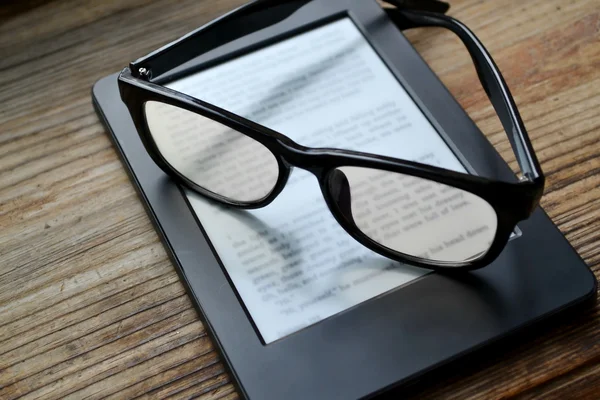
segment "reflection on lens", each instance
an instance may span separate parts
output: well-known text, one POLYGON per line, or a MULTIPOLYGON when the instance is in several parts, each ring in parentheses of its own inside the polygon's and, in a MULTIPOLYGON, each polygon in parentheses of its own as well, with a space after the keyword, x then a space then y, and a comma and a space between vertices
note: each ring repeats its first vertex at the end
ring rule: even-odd
POLYGON ((161 154, 170 165, 180 173, 199 186, 205 189, 234 201, 245 202, 255 202, 264 198, 272 191, 278 178, 279 168, 275 156, 262 144, 224 125, 198 114, 164 103, 149 100, 145 105, 145 115, 149 130, 161 154))
POLYGON ((449 186, 421 178, 391 172, 358 167, 340 167, 331 173, 329 179, 329 191, 342 213, 354 221, 357 227, 368 237, 391 250, 426 260, 444 262, 463 262, 481 258, 489 249, 495 236, 497 227, 497 215, 489 203, 474 194, 449 186))

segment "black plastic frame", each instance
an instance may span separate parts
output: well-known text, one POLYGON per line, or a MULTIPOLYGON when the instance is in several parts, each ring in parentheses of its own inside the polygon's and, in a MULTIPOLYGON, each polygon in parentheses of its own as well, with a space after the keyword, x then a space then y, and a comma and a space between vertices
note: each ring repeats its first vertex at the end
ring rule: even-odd
MULTIPOLYGON (((498 257, 519 222, 529 217, 538 204, 543 191, 544 177, 516 106, 503 78, 490 55, 472 32, 460 22, 443 14, 399 8, 386 9, 388 16, 401 29, 428 26, 444 27, 455 33, 465 44, 473 60, 481 82, 507 133, 524 175, 520 182, 507 182, 456 172, 419 163, 371 154, 333 149, 314 149, 299 145, 280 133, 208 103, 160 85, 160 79, 151 79, 156 69, 163 74, 194 57, 282 20, 307 2, 290 0, 273 4, 272 0, 257 0, 238 9, 133 63, 119 75, 119 86, 122 98, 128 108, 147 151, 160 168, 179 183, 205 196, 230 206, 246 209, 264 207, 274 200, 284 187, 294 166, 310 171, 317 177, 326 202, 337 221, 356 240, 373 251, 392 259, 420 267, 438 270, 466 271, 486 266, 498 257), (355 224, 350 212, 336 203, 330 189, 332 172, 341 166, 354 166, 385 170, 423 178, 465 190, 486 200, 495 210, 498 220, 496 234, 488 251, 480 257, 460 262, 449 262, 428 260, 395 251, 376 242, 363 233, 355 224), (255 202, 241 202, 233 201, 200 187, 170 165, 160 152, 150 133, 145 117, 144 106, 147 101, 156 101, 179 107, 219 122, 260 142, 272 152, 278 161, 279 175, 274 188, 269 195, 255 202), (251 18, 251 23, 239 23, 245 18, 251 18), (231 31, 232 26, 238 26, 237 30, 231 31)), ((402 1, 390 0, 387 2, 403 7, 402 1)))

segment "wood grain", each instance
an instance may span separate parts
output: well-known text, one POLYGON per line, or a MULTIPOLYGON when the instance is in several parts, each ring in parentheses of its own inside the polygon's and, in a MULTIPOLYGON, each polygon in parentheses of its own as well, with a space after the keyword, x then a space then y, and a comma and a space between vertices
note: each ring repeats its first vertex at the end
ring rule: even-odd
MULTIPOLYGON (((204 1, 133 0, 129 1, 31 0, 0 5, 0 399, 159 398, 237 399, 237 394, 171 264, 91 104, 90 88, 96 80, 123 67, 129 62, 240 4, 242 0, 204 1)), ((453 0, 451 14, 469 25, 488 47, 503 72, 519 106, 548 179, 542 206, 596 274, 600 277, 600 6, 596 0, 508 0, 498 1, 453 0)), ((600 397, 600 308, 596 307, 512 341, 509 345, 388 394, 389 398, 450 399, 522 398, 573 399, 600 397)), ((517 167, 507 140, 460 42, 445 31, 431 29, 410 31, 408 37, 512 167, 517 167)))

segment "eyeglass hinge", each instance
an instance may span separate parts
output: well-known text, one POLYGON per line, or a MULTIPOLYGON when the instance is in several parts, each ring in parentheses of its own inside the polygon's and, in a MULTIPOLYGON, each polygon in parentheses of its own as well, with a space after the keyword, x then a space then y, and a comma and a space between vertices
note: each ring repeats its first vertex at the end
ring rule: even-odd
POLYGON ((526 174, 519 174, 517 177, 520 183, 521 182, 530 182, 532 181, 530 177, 526 174))
POLYGON ((140 78, 145 80, 149 80, 151 76, 151 72, 149 69, 143 68, 139 68, 138 73, 140 78))
POLYGON ((133 76, 137 78, 149 81, 151 77, 151 71, 148 69, 143 67, 139 68, 132 65, 130 65, 130 69, 133 76))

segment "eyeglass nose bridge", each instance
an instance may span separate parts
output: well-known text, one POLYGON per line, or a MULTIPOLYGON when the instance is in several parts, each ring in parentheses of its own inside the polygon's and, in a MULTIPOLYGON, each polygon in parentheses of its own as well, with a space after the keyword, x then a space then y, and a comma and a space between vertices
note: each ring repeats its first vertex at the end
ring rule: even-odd
POLYGON ((319 179, 323 173, 324 166, 316 162, 316 157, 320 156, 314 153, 314 149, 310 149, 295 142, 286 136, 282 135, 282 137, 277 140, 276 148, 271 150, 278 155, 283 168, 287 168, 289 175, 295 167, 311 172, 319 179))

